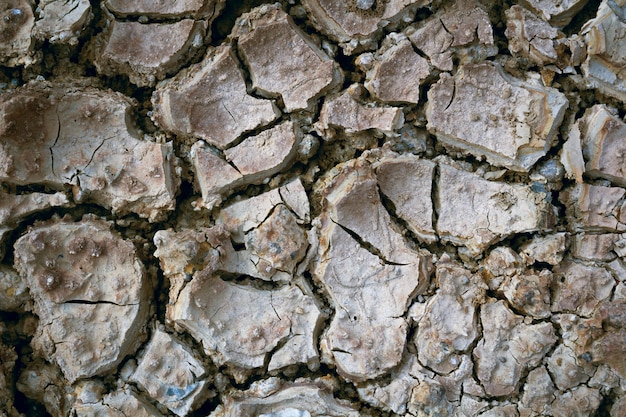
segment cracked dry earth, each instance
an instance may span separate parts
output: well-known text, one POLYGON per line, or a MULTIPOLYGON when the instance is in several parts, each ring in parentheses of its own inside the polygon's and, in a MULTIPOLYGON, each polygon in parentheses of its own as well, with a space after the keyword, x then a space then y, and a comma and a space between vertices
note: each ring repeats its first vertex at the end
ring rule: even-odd
POLYGON ((0 416, 203 416, 218 417, 405 416, 626 416, 626 0, 345 0, 289 0, 265 4, 260 0, 3 0, 0 11, 0 416))

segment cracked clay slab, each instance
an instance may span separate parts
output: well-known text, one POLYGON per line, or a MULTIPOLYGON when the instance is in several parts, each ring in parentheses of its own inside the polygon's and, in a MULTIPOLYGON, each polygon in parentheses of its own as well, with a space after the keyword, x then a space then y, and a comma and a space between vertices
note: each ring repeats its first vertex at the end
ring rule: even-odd
POLYGON ((0 97, 0 180, 17 185, 44 185, 59 189, 70 184, 76 202, 92 202, 111 209, 118 214, 135 213, 153 222, 175 207, 175 196, 180 181, 175 171, 176 158, 171 143, 161 144, 140 138, 138 130, 129 123, 134 102, 118 93, 93 88, 35 82, 0 97))
POLYGON ((227 44, 207 52, 203 61, 179 72, 176 76, 159 84, 152 97, 154 108, 152 119, 166 131, 185 137, 199 138, 220 149, 226 149, 245 132, 267 125, 277 118, 279 113, 273 102, 248 95, 242 69, 234 51, 227 44))
POLYGON ((403 316, 412 297, 421 292, 428 282, 430 259, 428 253, 415 251, 393 227, 391 218, 381 202, 374 172, 368 160, 364 157, 344 163, 322 190, 323 200, 323 212, 315 221, 320 238, 318 253, 314 262, 313 275, 328 291, 336 312, 322 341, 323 346, 333 357, 339 373, 352 380, 359 381, 370 379, 383 375, 400 362, 407 335, 407 323, 403 316))
POLYGON ((125 357, 136 349, 148 314, 148 285, 145 281, 145 269, 137 257, 135 247, 112 231, 110 223, 94 218, 75 223, 63 220, 54 220, 34 226, 15 243, 16 269, 27 282, 35 304, 34 312, 41 318, 34 341, 34 347, 50 360, 58 364, 66 378, 72 383, 80 378, 103 374, 115 368, 125 357))
POLYGON ((287 114, 296 110, 312 110, 315 99, 332 88, 341 84, 343 76, 338 65, 311 39, 296 26, 288 15, 282 11, 279 5, 264 5, 241 17, 235 27, 232 36, 237 38, 237 46, 249 71, 253 88, 261 95, 276 96, 281 97, 287 114), (289 51, 289 53, 277 55, 272 51, 289 51))
POLYGON ((529 186, 509 184, 486 180, 474 174, 457 169, 445 164, 439 164, 438 198, 435 203, 438 208, 438 216, 436 229, 440 238, 459 245, 464 245, 474 254, 478 254, 495 242, 513 234, 548 229, 555 223, 554 207, 548 202, 546 193, 535 192, 529 186))
POLYGON ((568 105, 566 97, 556 89, 544 87, 516 79, 505 73, 499 65, 486 62, 480 64, 464 65, 454 77, 444 72, 438 81, 428 92, 428 102, 426 112, 429 131, 436 135, 443 143, 478 157, 485 157, 490 163, 518 171, 528 171, 548 150, 551 146, 568 105))

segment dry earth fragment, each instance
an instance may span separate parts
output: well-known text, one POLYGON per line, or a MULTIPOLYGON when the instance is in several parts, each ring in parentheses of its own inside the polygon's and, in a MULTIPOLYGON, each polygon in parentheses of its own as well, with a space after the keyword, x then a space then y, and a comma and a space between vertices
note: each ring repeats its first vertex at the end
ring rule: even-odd
POLYGON ((588 231, 621 232, 626 231, 626 210, 623 210, 625 190, 623 188, 586 184, 577 184, 571 188, 566 189, 560 193, 560 200, 566 207, 566 213, 568 217, 568 224, 571 231, 588 231))
POLYGON ((224 151, 225 160, 220 157, 219 153, 201 141, 196 142, 192 147, 190 153, 196 180, 202 195, 202 203, 195 205, 211 209, 218 204, 235 188, 250 184, 257 184, 288 167, 292 165, 298 155, 298 150, 302 137, 302 133, 297 125, 292 122, 288 121, 245 139, 239 144, 224 151))
POLYGON ((548 270, 543 270, 539 272, 530 271, 522 274, 516 274, 505 279, 500 289, 513 308, 528 316, 536 318, 549 318, 551 315, 551 291, 553 280, 553 274, 548 270))
POLYGON ((429 130, 439 138, 443 143, 478 157, 485 157, 492 164, 519 171, 528 171, 539 158, 543 157, 551 146, 568 105, 565 95, 555 89, 533 84, 516 79, 505 73, 498 64, 487 63, 464 65, 454 77, 445 73, 441 75, 439 80, 428 92, 428 101, 426 112, 429 130))
POLYGON ((77 223, 54 221, 33 226, 15 245, 15 265, 23 279, 27 280, 30 291, 35 303, 34 312, 41 318, 33 343, 34 347, 49 360, 58 363, 68 381, 73 382, 80 378, 103 374, 115 368, 125 356, 133 352, 137 345, 148 313, 148 289, 146 284, 144 267, 138 259, 133 245, 110 230, 110 224, 98 219, 86 219, 77 223))
POLYGON ((428 61, 415 52, 410 41, 402 34, 392 33, 386 37, 382 47, 374 54, 369 53, 359 56, 357 63, 366 73, 366 81, 364 85, 373 96, 385 102, 392 103, 419 103, 420 86, 430 73, 430 67, 428 61))
POLYGON ((339 168, 331 180, 323 187, 323 213, 315 221, 320 238, 318 253, 312 272, 314 276, 328 291, 335 310, 335 314, 322 341, 323 346, 333 357, 339 373, 354 381, 368 380, 383 375, 400 362, 406 338, 407 324, 403 316, 412 297, 423 290, 428 280, 429 256, 412 249, 398 232, 393 228, 391 219, 381 202, 373 170, 365 157, 345 163, 339 168))
POLYGON ((323 135, 329 136, 333 128, 339 128, 349 134, 372 130, 389 135, 393 134, 395 130, 399 129, 404 123, 404 116, 400 107, 378 107, 373 104, 368 106, 360 103, 353 97, 361 87, 356 84, 338 96, 333 98, 329 98, 324 102, 317 125, 323 135))
POLYGON ((518 5, 515 5, 506 11, 507 27, 505 34, 509 40, 509 50, 516 56, 521 56, 529 59, 534 63, 540 66, 551 64, 555 64, 559 58, 556 40, 562 36, 558 30, 523 7, 518 5))
POLYGON ((76 404, 72 410, 76 417, 126 417, 130 416, 137 417, 163 417, 163 414, 158 411, 152 404, 143 399, 129 388, 123 388, 106 395, 97 402, 76 404))
POLYGON ((223 227, 188 229, 177 232, 171 229, 156 231, 153 241, 157 249, 153 255, 159 259, 161 269, 169 281, 169 297, 170 303, 174 303, 178 298, 180 292, 196 273, 202 274, 206 273, 211 274, 220 268, 220 257, 233 250, 228 233, 223 227))
POLYGON ((175 172, 176 159, 171 143, 160 144, 139 138, 139 132, 130 123, 133 102, 119 93, 92 88, 34 82, 24 87, 0 96, 0 180, 17 185, 44 185, 56 188, 71 184, 76 202, 92 202, 111 209, 118 214, 135 213, 152 221, 159 219, 167 211, 174 209, 179 180, 175 172))
POLYGON ((478 307, 484 300, 487 288, 481 276, 472 273, 446 257, 442 257, 437 264, 436 277, 439 290, 428 302, 423 316, 419 320, 416 333, 413 341, 416 346, 420 363, 438 373, 443 374, 449 374, 460 366, 462 353, 468 349, 478 336, 478 307))
POLYGON ((138 86, 154 86, 158 80, 161 80, 182 68, 202 45, 207 28, 207 21, 195 21, 191 19, 185 19, 171 23, 144 23, 129 21, 118 21, 111 18, 108 28, 98 39, 98 51, 94 62, 99 72, 103 74, 113 76, 122 74, 128 76, 129 80, 138 86))
POLYGON ((571 249, 572 256, 575 258, 590 261, 603 261, 607 262, 613 260, 617 255, 613 250, 619 238, 618 234, 609 233, 611 234, 577 234, 572 242, 571 249))
POLYGON ((379 2, 358 0, 354 2, 336 2, 332 0, 306 0, 303 4, 312 19, 313 24, 322 32, 340 43, 346 54, 350 55, 364 47, 371 47, 375 38, 382 32, 382 28, 392 20, 398 20, 411 21, 414 15, 414 10, 418 7, 430 6, 431 0, 392 0, 379 2))
POLYGON ((450 7, 441 9, 438 13, 416 27, 410 27, 407 32, 408 37, 416 48, 424 53, 429 59, 432 65, 444 71, 451 71, 453 67, 453 56, 457 56, 462 63, 478 62, 487 57, 497 55, 497 48, 494 43, 492 26, 486 10, 474 0, 468 0, 461 2, 454 2, 450 7))
POLYGON ((27 0, 6 0, 0 6, 0 64, 6 65, 12 67, 31 64, 33 61, 31 54, 33 51, 34 43, 31 37, 31 31, 35 22, 35 18, 32 7, 31 2, 27 0))
POLYGON ((47 40, 51 43, 68 43, 75 46, 78 42, 78 37, 93 17, 91 10, 91 3, 87 0, 44 0, 38 5, 39 15, 40 19, 36 21, 33 31, 34 36, 38 38, 47 40))
POLYGON ((310 222, 310 210, 308 196, 299 178, 282 186, 248 199, 237 201, 221 210, 216 221, 217 224, 224 224, 228 231, 229 231, 234 242, 241 243, 245 243, 245 234, 262 224, 278 204, 283 204, 295 214, 299 223, 310 222))
POLYGON ((562 232, 541 236, 535 236, 527 243, 521 247, 521 254, 529 263, 542 262, 552 265, 558 265, 563 259, 564 253, 567 247, 567 238, 566 233, 562 232))
POLYGON ((272 101, 256 98, 247 94, 245 81, 235 53, 230 46, 221 46, 207 53, 203 61, 179 72, 176 76, 159 84, 152 98, 154 107, 153 120, 165 130, 178 135, 203 139, 208 143, 221 149, 227 148, 244 133, 268 124, 277 118, 279 112, 272 101))
POLYGON ((19 274, 11 267, 0 263, 0 311, 5 311, 22 312, 32 310, 32 300, 28 290, 27 282, 19 276, 19 274))
POLYGON ((624 139, 626 135, 626 125, 613 110, 604 105, 595 105, 586 111, 583 117, 577 121, 570 134, 570 139, 575 140, 578 132, 583 157, 586 162, 585 167, 585 173, 593 178, 601 178, 606 179, 619 186, 626 187, 626 167, 623 162, 626 152, 626 143, 624 139))
POLYGON ((182 290, 175 304, 171 305, 169 315, 177 326, 188 331, 195 339, 202 343, 206 351, 218 365, 225 365, 246 370, 263 367, 269 358, 268 370, 279 369, 289 365, 305 364, 314 370, 319 363, 315 337, 323 318, 315 300, 294 286, 285 286, 275 290, 260 290, 248 285, 243 285, 226 281, 216 276, 210 277, 197 277, 182 290))
POLYGON ((145 16, 149 18, 167 18, 186 17, 190 16, 195 18, 202 17, 211 18, 217 15, 223 7, 225 2, 224 0, 179 0, 172 2, 149 0, 136 0, 131 2, 124 0, 105 0, 105 5, 109 10, 117 15, 124 17, 138 15, 145 16))
POLYGON ((477 365, 477 375, 484 387, 487 395, 494 396, 510 395, 516 392, 523 372, 538 365, 557 339, 553 326, 549 323, 527 324, 523 323, 523 317, 512 313, 503 301, 493 300, 482 305, 480 314, 483 331, 483 335, 473 352, 477 365))
POLYGON ((71 407, 75 402, 76 398, 66 379, 64 379, 58 366, 40 358, 28 364, 25 368, 21 370, 19 378, 16 384, 17 389, 25 395, 26 397, 37 401, 45 406, 47 412, 53 415, 65 416, 69 414, 71 407))
POLYGON ((523 185, 500 183, 486 180, 474 174, 456 169, 446 164, 439 164, 438 197, 435 202, 438 212, 436 229, 440 238, 458 245, 464 245, 476 256, 489 246, 503 238, 518 233, 541 230, 551 227, 554 222, 554 208, 546 199, 546 194, 532 191, 530 187, 523 185))
POLYGON ((626 63, 626 24, 623 11, 626 4, 623 0, 603 0, 598 10, 596 18, 587 22, 581 31, 586 40, 588 53, 587 58, 582 67, 584 76, 590 84, 604 94, 614 97, 622 101, 626 101, 626 74, 624 70, 626 63))
POLYGON ((238 39, 238 48, 247 66, 253 87, 258 93, 272 97, 277 96, 281 97, 286 112, 290 113, 296 110, 313 110, 314 100, 332 88, 341 84, 343 77, 338 65, 300 29, 296 26, 288 15, 282 11, 280 5, 264 5, 241 17, 232 35, 238 39), (275 51, 286 51, 278 57, 275 51))
POLYGON ((139 361, 137 368, 129 380, 137 383, 154 398, 178 416, 186 416, 205 401, 207 396, 208 381, 204 379, 207 372, 201 361, 197 359, 190 349, 161 329, 157 328, 139 361))
POLYGON ((0 191, 0 260, 4 257, 5 247, 5 239, 14 228, 23 220, 27 217, 41 211, 54 207, 70 207, 71 204, 66 194, 60 192, 52 194, 39 193, 21 194, 22 195, 8 194, 0 191))
POLYGON ((557 28, 561 28, 567 25, 582 9, 589 0, 521 0, 521 3, 527 8, 543 18, 546 21, 557 28))
POLYGON ((220 268, 224 271, 246 275, 270 281, 291 281, 296 267, 304 256, 308 247, 308 237, 301 224, 310 221, 308 197, 299 179, 282 186, 252 198, 236 202, 222 210, 217 219, 217 223, 224 226, 230 232, 233 243, 245 243, 245 249, 227 250, 222 258, 220 268))
POLYGON ((433 183, 436 164, 428 160, 421 159, 413 155, 399 155, 390 153, 382 156, 373 164, 380 192, 394 204, 395 214, 407 223, 407 227, 419 238, 427 242, 434 242, 437 238, 433 226, 433 206, 432 201, 433 183))
POLYGON ((614 277, 604 268, 597 266, 589 266, 578 262, 566 261, 559 265, 555 272, 557 278, 553 289, 552 312, 562 312, 575 313, 581 316, 590 317, 598 304, 609 297, 615 285, 614 277))
POLYGON ((551 378, 545 367, 541 366, 530 371, 527 377, 518 407, 519 417, 535 417, 547 415, 550 409, 550 406, 555 397, 555 388, 551 378))
POLYGON ((210 414, 210 417, 247 417, 252 415, 262 417, 359 417, 360 413, 348 403, 334 398, 331 391, 321 384, 306 380, 288 384, 268 394, 257 393, 252 390, 240 392, 232 392, 218 408, 210 414))

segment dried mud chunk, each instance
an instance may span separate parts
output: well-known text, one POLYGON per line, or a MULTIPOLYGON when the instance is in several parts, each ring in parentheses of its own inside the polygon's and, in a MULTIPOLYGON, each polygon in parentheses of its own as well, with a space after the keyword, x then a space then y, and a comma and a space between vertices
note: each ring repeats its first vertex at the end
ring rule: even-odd
POLYGON ((75 46, 78 42, 78 37, 92 18, 91 7, 89 0, 45 0, 40 3, 38 7, 40 11, 40 19, 36 22, 32 33, 37 37, 43 40, 47 40, 51 43, 68 43, 75 46))
POLYGON ((382 157, 379 161, 373 164, 380 192, 392 202, 395 208, 395 214, 407 223, 407 227, 421 239, 428 242, 434 242, 437 238, 433 226, 433 205, 431 200, 434 174, 436 166, 433 162, 410 155, 397 155, 391 154, 382 157))
POLYGON ((567 245, 567 238, 566 233, 562 232, 543 236, 535 236, 527 243, 521 247, 521 255, 526 259, 528 263, 541 262, 547 263, 551 265, 557 265, 562 261, 567 245))
POLYGON ((111 20, 106 32, 98 40, 99 50, 95 60, 95 64, 98 71, 104 74, 113 76, 123 74, 128 76, 131 82, 141 87, 146 86, 154 86, 156 82, 176 72, 189 60, 202 44, 207 27, 207 22, 184 19, 173 23, 153 23, 145 24, 137 22, 111 20))
POLYGON ((589 352, 582 353, 587 357, 586 353, 591 354, 591 361, 596 364, 607 364, 622 380, 626 379, 626 358, 623 354, 626 348, 626 300, 621 299, 611 302, 603 302, 595 312, 595 319, 601 319, 603 333, 592 342, 589 352))
POLYGON ((99 402, 75 404, 72 412, 78 417, 126 417, 130 416, 137 417, 163 417, 163 415, 152 405, 128 388, 125 388, 106 395, 99 402))
POLYGON ((190 332, 192 336, 203 344, 205 350, 217 364, 246 369, 262 368, 269 357, 269 370, 278 369, 290 365, 303 363, 314 369, 319 363, 315 340, 315 335, 323 317, 314 299, 304 294, 296 287, 287 286, 277 290, 259 290, 252 287, 224 281, 216 276, 202 280, 196 278, 182 290, 175 304, 171 306, 170 316, 176 325, 190 332))
POLYGON ((584 116, 576 122, 576 128, 579 128, 582 153, 586 162, 585 173, 594 178, 604 178, 619 186, 626 187, 626 168, 623 163, 623 157, 626 153, 626 145, 623 139, 626 135, 626 125, 615 112, 604 105, 596 105, 586 111, 584 116))
POLYGON ((71 203, 65 194, 60 192, 55 194, 35 193, 17 195, 11 194, 6 194, 0 190, 0 260, 4 257, 5 245, 4 240, 15 227, 26 217, 41 211, 54 207, 70 207, 71 203))
POLYGON ((223 224, 231 234, 233 241, 239 243, 245 243, 245 234, 262 224, 268 217, 277 205, 283 204, 291 210, 296 216, 299 223, 310 222, 310 210, 308 197, 300 179, 296 179, 281 187, 269 191, 254 197, 236 202, 228 206, 221 210, 216 221, 217 224, 223 224))
POLYGON ((563 36, 558 30, 526 9, 518 5, 515 5, 506 11, 507 27, 505 34, 509 40, 509 50, 516 56, 520 56, 528 58, 534 63, 538 65, 544 65, 556 63, 559 57, 556 47, 556 39, 563 36))
POLYGON ((141 332, 148 313, 148 291, 144 282, 145 269, 136 255, 135 247, 112 232, 108 223, 94 218, 76 223, 56 221, 36 225, 15 243, 15 258, 16 268, 28 283, 35 304, 34 311, 41 319, 33 343, 34 347, 49 360, 58 363, 68 381, 73 382, 80 378, 103 374, 115 368, 125 356, 134 351, 140 339, 141 332))
POLYGON ((123 17, 137 15, 145 16, 151 18, 174 18, 183 16, 204 17, 212 18, 217 15, 224 5, 224 0, 178 0, 174 2, 149 0, 137 0, 130 2, 123 0, 105 0, 106 7, 112 12, 123 17))
POLYGON ((430 68, 427 60, 416 53, 410 41, 402 35, 396 34, 389 34, 385 40, 383 46, 374 57, 370 54, 362 55, 359 59, 360 66, 366 71, 366 79, 365 86, 370 93, 380 100, 392 103, 410 103, 415 104, 419 102, 420 88, 421 83, 428 77, 430 68))
POLYGON ((78 202, 92 202, 111 209, 118 214, 135 213, 153 222, 175 207, 174 197, 180 181, 174 171, 176 160, 171 143, 161 144, 139 139, 137 129, 130 124, 133 101, 118 93, 90 88, 34 82, 0 97, 0 162, 0 181, 18 185, 45 185, 57 188, 72 184, 75 198, 78 202))
POLYGON ((575 231, 593 231, 622 232, 626 231, 626 209, 622 214, 622 209, 624 204, 623 200, 626 192, 623 188, 601 186, 585 184, 577 184, 573 187, 562 191, 559 198, 562 203, 566 205, 566 213, 570 230, 575 231))
POLYGON ((177 232, 170 229, 166 230, 160 230, 155 233, 153 241, 157 249, 153 255, 159 259, 161 269, 169 281, 169 297, 170 303, 174 303, 177 299, 180 292, 187 282, 191 280, 196 273, 211 274, 219 269, 221 261, 220 257, 233 250, 227 231, 221 226, 210 228, 200 228, 193 230, 184 230, 177 232))
POLYGON ((465 65, 453 76, 443 73, 439 80, 429 91, 426 112, 429 130, 439 138, 443 143, 478 157, 485 157, 490 163, 518 171, 528 171, 536 161, 545 155, 551 145, 568 106, 567 97, 555 89, 532 84, 514 78, 504 72, 499 65, 491 63, 465 65))
POLYGON ((71 406, 75 401, 75 395, 68 386, 67 382, 63 377, 58 367, 42 360, 38 359, 33 362, 28 363, 24 370, 22 369, 16 385, 17 389, 27 397, 36 401, 44 405, 47 412, 54 416, 65 416, 69 413, 71 406))
POLYGON ((524 6, 543 18, 546 21, 552 25, 560 28, 566 26, 582 9, 589 0, 522 0, 521 2, 524 6))
POLYGON ((250 416, 269 417, 303 417, 307 416, 348 417, 359 417, 360 413, 348 403, 334 398, 331 391, 327 388, 306 380, 288 385, 268 395, 260 395, 252 391, 233 392, 224 399, 224 403, 211 413, 209 417, 246 417, 250 416))
POLYGON ((190 151, 190 156, 196 183, 202 195, 202 201, 196 204, 210 210, 221 203, 226 196, 237 186, 243 184, 243 180, 244 176, 234 167, 221 157, 217 151, 213 149, 203 141, 199 140, 193 145, 190 151))
POLYGON ((35 21, 31 2, 27 0, 6 0, 0 6, 0 64, 6 65, 12 67, 31 64, 34 61, 30 55, 33 49, 33 42, 31 38, 31 31, 35 21))
POLYGON ((413 341, 416 345, 420 363, 438 373, 447 374, 458 368, 461 362, 462 352, 468 349, 478 336, 478 322, 477 307, 484 299, 487 287, 479 275, 474 274, 448 259, 442 259, 437 264, 437 280, 439 288, 436 294, 428 301, 425 312, 418 323, 418 328, 413 341))
POLYGON ((227 160, 249 181, 256 182, 283 169, 293 163, 301 135, 295 124, 291 122, 286 122, 271 129, 264 131, 257 135, 247 138, 238 145, 224 151, 227 160))
POLYGON ((14 269, 6 265, 0 264, 0 311, 24 312, 32 309, 32 300, 28 290, 26 280, 22 279, 14 269))
POLYGON ((542 323, 533 325, 523 324, 523 317, 513 314, 503 301, 491 301, 481 306, 481 319, 483 330, 483 337, 478 343, 473 352, 477 365, 477 375, 489 396, 501 396, 513 394, 517 391, 520 378, 522 374, 526 369, 535 367, 540 363, 543 357, 557 340, 553 326, 549 323, 542 323))
POLYGON ((180 72, 174 77, 159 84, 151 100, 154 106, 153 119, 157 125, 170 132, 180 136, 201 138, 208 143, 221 149, 226 148, 246 132, 268 124, 277 118, 278 112, 271 101, 256 98, 247 94, 245 81, 236 57, 230 46, 221 46, 208 53, 203 61, 180 72))
POLYGON ((529 371, 518 407, 519 417, 536 417, 545 415, 549 415, 551 404, 555 397, 555 388, 551 378, 544 366, 529 371))
POLYGON ((500 288, 511 305, 513 307, 525 314, 537 318, 547 318, 551 316, 550 304, 551 306, 550 294, 553 277, 552 273, 548 270, 544 270, 538 273, 527 272, 523 274, 516 274, 510 277, 506 278, 503 284, 500 288))
POLYGON ((408 360, 404 361, 400 368, 392 372, 390 382, 368 382, 358 387, 357 390, 360 398, 376 407, 383 409, 385 411, 392 411, 397 414, 403 415, 407 412, 407 407, 413 391, 420 383, 415 375, 418 375, 420 366, 415 356, 409 356, 408 360))
POLYGON ((280 281, 287 282, 292 280, 296 265, 302 260, 308 246, 307 236, 300 224, 309 222, 309 207, 308 198, 300 180, 295 180, 281 187, 251 198, 237 202, 221 210, 216 223, 222 225, 229 231, 234 242, 245 243, 245 249, 226 251, 221 261, 221 269, 227 272, 246 275, 269 281, 280 281))
POLYGON ((603 93, 616 98, 624 102, 626 101, 626 76, 624 69, 626 62, 626 24, 623 13, 624 1, 604 0, 599 7, 596 18, 587 22, 581 31, 585 38, 587 45, 587 58, 582 67, 584 76, 592 86, 603 93), (622 12, 618 14, 618 11, 621 7, 622 12))
POLYGON ((485 180, 474 174, 458 170, 446 164, 439 164, 438 198, 434 201, 439 211, 436 228, 440 238, 456 244, 464 245, 474 254, 479 254, 490 245, 505 237, 518 233, 540 230, 550 227, 554 221, 553 206, 546 201, 546 194, 536 193, 526 186, 506 184, 485 180))
POLYGON ((390 135, 401 127, 404 122, 404 116, 400 107, 384 107, 366 106, 356 101, 353 95, 353 91, 359 87, 353 87, 340 95, 326 100, 322 108, 318 125, 323 135, 329 135, 332 128, 337 127, 343 129, 346 133, 351 134, 369 130, 373 130, 390 135))
POLYGON ((351 54, 356 47, 358 41, 371 41, 381 32, 385 22, 402 18, 402 11, 409 6, 420 7, 427 6, 432 2, 428 0, 413 0, 365 1, 356 1, 337 2, 330 0, 306 0, 303 5, 309 13, 315 26, 321 31, 337 41, 345 44, 343 48, 347 54, 351 54))
POLYGON ((246 235, 246 248, 253 254, 258 256, 259 260, 267 264, 269 268, 287 272, 293 273, 297 264, 302 260, 306 252, 308 245, 307 237, 305 231, 297 222, 296 216, 288 209, 283 205, 278 205, 264 222, 246 235))
POLYGON ((584 360, 583 356, 579 359, 573 349, 560 343, 547 359, 547 366, 550 373, 555 384, 559 390, 564 391, 574 387, 589 380, 593 373, 594 367, 584 360))
POLYGON ((451 7, 442 10, 416 28, 410 28, 408 32, 409 38, 416 48, 423 52, 429 59, 432 65, 444 71, 451 71, 453 67, 452 55, 457 55, 462 63, 467 63, 473 61, 480 61, 487 57, 497 55, 497 48, 494 44, 493 32, 487 12, 474 0, 459 2, 454 2, 451 7))
POLYGON ((328 291, 336 312, 322 342, 333 357, 339 373, 352 380, 359 381, 375 378, 384 374, 400 362, 406 338, 407 324, 403 316, 412 297, 423 290, 428 283, 429 255, 412 250, 402 236, 393 228, 390 217, 381 202, 372 168, 364 157, 344 164, 338 168, 336 174, 323 189, 323 213, 316 220, 320 241, 318 252, 312 271, 313 275, 328 291))
POLYGON ((206 208, 211 209, 235 188, 245 185, 259 183, 293 164, 298 154, 298 148, 303 135, 298 126, 291 122, 285 122, 273 128, 264 131, 257 135, 246 138, 239 144, 224 151, 226 161, 221 158, 219 154, 200 141, 192 146, 191 153, 193 167, 199 187, 202 193, 202 200, 201 205, 206 208))
POLYGON ((571 251, 574 258, 591 261, 610 261, 616 258, 616 253, 612 251, 620 236, 616 234, 577 234, 572 243, 571 251))
POLYGON ((551 405, 553 416, 590 416, 594 414, 600 406, 602 397, 598 389, 592 389, 583 385, 556 396, 556 398, 551 405))
POLYGON ((207 397, 208 382, 205 378, 206 370, 201 362, 194 355, 191 350, 170 335, 160 329, 156 329, 130 380, 137 383, 142 387, 154 398, 178 416, 185 416, 201 404, 207 397))
POLYGON ((607 299, 610 295, 612 290, 615 285, 615 281, 611 274, 604 268, 596 266, 590 266, 570 261, 566 261, 557 267, 555 273, 556 277, 552 305, 552 312, 571 312, 588 317, 592 315, 594 309, 602 300, 607 299))
POLYGON ((280 9, 279 5, 264 5, 239 18, 240 24, 235 26, 233 36, 238 37, 238 47, 249 70, 253 88, 262 94, 279 95, 282 99, 286 112, 303 109, 312 110, 315 99, 328 90, 340 84, 343 78, 338 65, 296 26, 288 15, 280 9), (275 51, 284 51, 285 53, 277 56, 275 51))

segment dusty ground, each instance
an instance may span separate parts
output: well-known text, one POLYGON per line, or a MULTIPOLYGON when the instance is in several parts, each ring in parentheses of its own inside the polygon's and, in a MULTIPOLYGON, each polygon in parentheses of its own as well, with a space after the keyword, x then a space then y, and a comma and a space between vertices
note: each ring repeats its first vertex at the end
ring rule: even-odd
POLYGON ((622 0, 469 1, 421 0, 332 0, 239 1, 5 0, 0 9, 0 416, 429 416, 626 416, 626 122, 626 3, 622 0))

